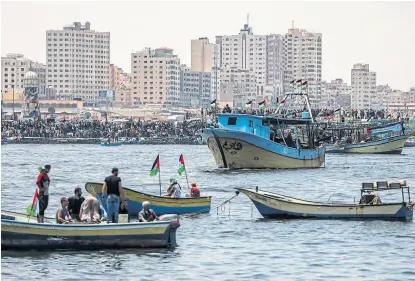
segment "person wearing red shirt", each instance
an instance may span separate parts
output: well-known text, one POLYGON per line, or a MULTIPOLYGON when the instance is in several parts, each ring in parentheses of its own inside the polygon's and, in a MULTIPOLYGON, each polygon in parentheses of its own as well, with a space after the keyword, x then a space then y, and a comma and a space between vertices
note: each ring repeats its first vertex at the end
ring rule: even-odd
POLYGON ((191 193, 191 197, 198 198, 200 197, 200 189, 197 187, 196 182, 192 182, 191 186, 192 185, 190 192, 191 193))
POLYGON ((43 169, 40 172, 37 178, 36 184, 39 189, 39 193, 38 197, 39 203, 39 214, 37 215, 38 223, 44 223, 44 213, 48 206, 50 179, 48 175, 50 171, 51 167, 51 165, 45 165, 43 169))

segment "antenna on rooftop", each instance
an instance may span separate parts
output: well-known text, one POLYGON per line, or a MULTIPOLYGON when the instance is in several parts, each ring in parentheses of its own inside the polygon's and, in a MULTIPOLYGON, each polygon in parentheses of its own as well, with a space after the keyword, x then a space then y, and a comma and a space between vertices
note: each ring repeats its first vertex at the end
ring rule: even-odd
POLYGON ((292 29, 294 29, 294 20, 292 20, 292 29))
POLYGON ((249 25, 249 12, 247 15, 247 25, 249 25))

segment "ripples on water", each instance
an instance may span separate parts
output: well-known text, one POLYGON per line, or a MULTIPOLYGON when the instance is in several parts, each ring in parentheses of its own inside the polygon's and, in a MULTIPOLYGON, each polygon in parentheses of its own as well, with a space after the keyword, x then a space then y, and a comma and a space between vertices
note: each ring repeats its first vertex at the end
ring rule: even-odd
MULTIPOLYGON (((415 280, 415 223, 374 221, 298 220, 266 220, 261 217, 248 199, 241 194, 231 202, 229 215, 229 206, 218 214, 215 208, 210 213, 193 217, 182 216, 178 236, 179 247, 173 250, 109 250, 90 252, 85 251, 23 252, 2 251, 2 280, 241 280, 411 280, 415 280)), ((72 196, 75 186, 83 186, 88 181, 101 181, 109 174, 113 166, 118 167, 125 186, 151 193, 158 193, 158 180, 148 175, 155 157, 160 153, 162 185, 166 187, 169 177, 179 178, 177 171, 179 154, 184 153, 190 181, 197 181, 204 194, 213 196, 213 206, 233 196, 235 187, 255 187, 311 200, 337 202, 352 202, 359 199, 361 182, 388 179, 406 179, 415 187, 415 148, 405 148, 402 155, 327 155, 325 168, 300 170, 244 170, 236 171, 216 169, 213 158, 206 146, 139 146, 101 147, 97 145, 7 145, 2 147, 1 167, 2 175, 1 200, 2 208, 24 212, 33 195, 38 166, 48 163, 52 164, 51 179, 51 195, 47 215, 53 217, 61 196, 72 196)), ((382 201, 400 200, 400 194, 382 194, 382 201)), ((180 177, 181 186, 186 186, 185 177, 180 177)))

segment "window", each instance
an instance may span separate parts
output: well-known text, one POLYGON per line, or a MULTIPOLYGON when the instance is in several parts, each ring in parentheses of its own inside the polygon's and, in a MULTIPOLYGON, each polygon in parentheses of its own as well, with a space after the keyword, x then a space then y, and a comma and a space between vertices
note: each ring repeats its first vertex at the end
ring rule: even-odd
POLYGON ((229 116, 227 125, 236 125, 236 122, 237 118, 235 117, 230 117, 229 116))

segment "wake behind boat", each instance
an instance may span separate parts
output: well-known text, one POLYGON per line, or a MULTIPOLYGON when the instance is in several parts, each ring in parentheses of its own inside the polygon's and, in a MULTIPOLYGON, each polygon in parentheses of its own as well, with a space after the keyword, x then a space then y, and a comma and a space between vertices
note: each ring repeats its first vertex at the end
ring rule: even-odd
POLYGON ((245 194, 254 204, 262 216, 266 218, 292 218, 335 219, 354 219, 358 220, 367 219, 392 220, 412 220, 413 216, 413 203, 410 202, 410 192, 406 180, 402 180, 389 183, 386 181, 371 183, 362 183, 361 198, 358 204, 332 204, 315 202, 303 200, 279 194, 253 189, 236 188, 241 192, 245 194), (399 190, 402 192, 402 202, 394 203, 383 203, 378 196, 372 193, 384 191, 392 191, 399 190), (406 189, 408 196, 408 202, 405 201, 404 192, 406 189))

